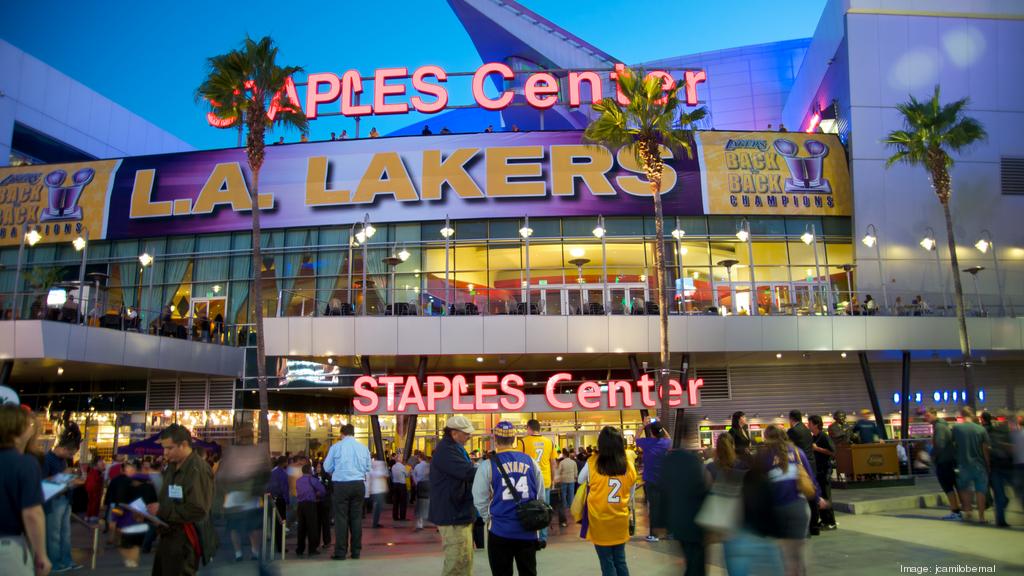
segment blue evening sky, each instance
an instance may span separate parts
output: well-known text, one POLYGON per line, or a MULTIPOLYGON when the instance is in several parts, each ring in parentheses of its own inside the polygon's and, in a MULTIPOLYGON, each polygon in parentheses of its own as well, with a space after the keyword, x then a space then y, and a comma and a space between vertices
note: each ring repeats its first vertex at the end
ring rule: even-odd
MULTIPOLYGON (((200 149, 234 146, 236 133, 207 126, 203 108, 193 101, 193 90, 203 81, 205 58, 233 49, 247 33, 253 36, 271 35, 281 47, 279 63, 303 66, 307 72, 342 72, 353 67, 368 75, 376 68, 438 64, 450 72, 475 70, 482 62, 463 27, 444 0, 373 2, 273 2, 262 0, 227 3, 181 0, 177 2, 36 0, 5 3, 4 18, 0 19, 0 37, 200 149)), ((525 6, 626 63, 632 63, 723 48, 812 36, 826 0, 788 0, 783 3, 748 0, 594 0, 585 3, 560 0, 521 0, 525 6)), ((352 129, 352 120, 329 116, 311 123, 311 139, 325 139, 331 130, 352 129)), ((410 123, 414 117, 391 116, 367 120, 383 133, 410 123)), ((288 141, 298 138, 294 133, 285 135, 288 141)), ((453 88, 452 102, 460 99, 453 88)))

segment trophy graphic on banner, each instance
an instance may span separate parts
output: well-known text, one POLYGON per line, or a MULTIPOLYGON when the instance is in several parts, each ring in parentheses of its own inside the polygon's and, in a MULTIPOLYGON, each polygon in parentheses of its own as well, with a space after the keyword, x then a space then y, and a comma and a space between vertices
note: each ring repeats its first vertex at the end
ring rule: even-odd
POLYGON ((791 140, 779 138, 773 142, 773 146, 777 153, 784 158, 792 177, 786 179, 784 188, 786 192, 808 192, 831 193, 831 188, 829 182, 823 175, 823 163, 830 150, 826 144, 816 140, 808 140, 803 144, 809 156, 799 157, 800 150, 799 145, 791 140))
POLYGON ((83 168, 74 173, 72 177, 72 184, 68 186, 64 185, 67 173, 60 169, 51 172, 43 179, 48 190, 48 206, 41 214, 40 221, 75 220, 82 218, 82 209, 78 204, 85 186, 91 182, 95 174, 95 170, 91 168, 83 168))

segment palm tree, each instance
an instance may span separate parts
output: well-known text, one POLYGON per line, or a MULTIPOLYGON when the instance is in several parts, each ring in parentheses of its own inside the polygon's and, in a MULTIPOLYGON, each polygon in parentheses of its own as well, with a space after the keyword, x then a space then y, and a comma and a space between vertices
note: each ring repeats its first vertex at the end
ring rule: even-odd
POLYGON ((894 149, 895 153, 887 160, 886 167, 899 163, 915 166, 923 166, 927 171, 934 190, 942 207, 945 220, 954 288, 965 387, 969 396, 969 406, 974 407, 976 399, 971 376, 971 351, 966 324, 964 302, 950 204, 952 191, 949 172, 954 163, 950 154, 960 152, 969 146, 986 139, 987 134, 980 122, 963 114, 969 99, 964 98, 945 105, 940 104, 940 87, 936 85, 931 100, 922 102, 911 95, 909 102, 900 103, 896 107, 903 117, 904 129, 890 132, 884 141, 886 145, 894 149))
POLYGON ((270 36, 257 40, 247 37, 240 48, 208 59, 208 76, 196 92, 196 100, 207 102, 212 113, 222 119, 236 118, 239 126, 243 124, 247 129, 246 152, 251 175, 250 192, 252 219, 252 259, 253 280, 249 302, 254 311, 253 317, 256 331, 256 362, 260 405, 259 442, 269 442, 268 401, 261 283, 262 269, 260 217, 258 207, 260 171, 264 161, 266 131, 275 126, 296 128, 305 135, 308 131, 308 121, 302 110, 281 96, 288 78, 301 71, 302 67, 278 65, 276 61, 278 50, 270 36), (272 107, 275 112, 273 119, 268 118, 268 112, 272 107))
POLYGON ((643 69, 626 69, 617 74, 617 82, 630 104, 621 107, 614 98, 606 98, 592 107, 600 116, 589 124, 584 133, 584 140, 614 148, 629 146, 638 162, 643 167, 649 183, 654 205, 656 241, 654 255, 656 274, 655 286, 659 309, 660 335, 660 369, 656 380, 661 412, 665 411, 665 399, 662 393, 669 372, 668 307, 664 245, 665 240, 662 202, 660 192, 664 165, 659 147, 685 151, 692 158, 692 125, 706 116, 706 109, 702 107, 686 113, 677 95, 680 85, 666 91, 659 77, 646 78, 643 69))

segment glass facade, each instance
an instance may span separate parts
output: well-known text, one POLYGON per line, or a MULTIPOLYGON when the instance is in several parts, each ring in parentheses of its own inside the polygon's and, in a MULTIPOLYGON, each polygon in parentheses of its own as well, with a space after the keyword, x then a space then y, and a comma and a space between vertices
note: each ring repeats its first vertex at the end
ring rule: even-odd
MULTIPOLYGON (((376 224, 370 236, 359 225, 262 231, 263 260, 259 276, 265 316, 527 314, 642 314, 656 311, 658 282, 654 274, 654 219, 634 217, 603 219, 604 236, 594 235, 600 220, 596 217, 529 219, 530 237, 522 236, 523 219, 451 221, 452 233, 443 237, 444 222, 376 224)), ((826 292, 847 292, 849 279, 842 266, 854 260, 849 218, 754 218, 712 217, 667 217, 665 249, 670 310, 676 314, 750 314, 755 290, 759 314, 805 314, 826 312, 826 292), (751 242, 741 241, 736 232, 749 226, 751 242), (817 233, 809 244, 799 237, 812 227, 817 233)), ((213 338, 250 323, 249 288, 253 276, 249 232, 89 243, 85 265, 87 309, 91 319, 137 309, 141 327, 153 329, 159 311, 191 330, 199 318, 221 319, 213 338), (154 258, 146 267, 138 258, 144 253, 154 258)), ((46 292, 53 286, 76 284, 82 262, 80 253, 68 242, 27 247, 22 260, 19 317, 46 317, 46 292)), ((0 251, 0 287, 7 309, 14 292, 18 248, 0 251)))

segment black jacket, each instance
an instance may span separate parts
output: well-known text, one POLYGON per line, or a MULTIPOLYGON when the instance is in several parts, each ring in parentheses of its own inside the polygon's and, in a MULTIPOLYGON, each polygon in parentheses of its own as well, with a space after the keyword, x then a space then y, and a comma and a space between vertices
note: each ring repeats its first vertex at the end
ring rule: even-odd
POLYGON ((445 437, 437 445, 434 451, 430 467, 430 477, 429 520, 438 526, 472 524, 475 519, 472 491, 472 485, 477 471, 464 448, 449 437, 445 437))
POLYGON ((828 451, 832 452, 832 455, 827 455, 817 451, 813 452, 815 467, 817 474, 826 476, 830 474, 835 451, 835 446, 828 434, 823 431, 813 438, 813 444, 828 451))
POLYGON ((808 458, 812 458, 814 453, 812 448, 813 444, 813 440, 812 435, 807 427, 801 422, 791 427, 787 430, 787 435, 791 442, 803 451, 808 458))
POLYGON ((683 542, 700 542, 703 538, 703 530, 694 522, 707 493, 703 464, 692 452, 684 450, 671 450, 664 459, 661 475, 663 481, 669 530, 676 538, 683 542))
POLYGON ((734 441, 735 450, 738 455, 746 455, 750 453, 751 441, 748 430, 737 426, 731 426, 728 432, 734 441))

